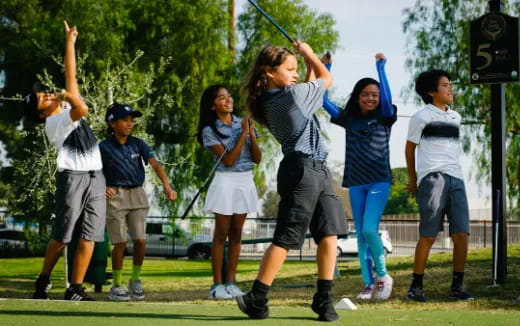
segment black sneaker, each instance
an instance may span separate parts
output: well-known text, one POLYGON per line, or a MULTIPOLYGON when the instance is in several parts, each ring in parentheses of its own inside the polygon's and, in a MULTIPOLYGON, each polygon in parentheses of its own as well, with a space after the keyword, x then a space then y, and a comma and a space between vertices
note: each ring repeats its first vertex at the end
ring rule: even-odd
POLYGON ((266 319, 269 314, 268 303, 268 299, 260 299, 256 298, 252 292, 248 292, 246 295, 236 297, 236 301, 238 305, 240 310, 246 314, 252 319, 266 319))
POLYGON ((426 302, 426 300, 424 296, 423 289, 419 287, 412 287, 408 290, 407 295, 407 299, 410 300, 417 302, 426 302))
POLYGON ((313 301, 311 307, 313 311, 319 315, 318 318, 319 321, 327 321, 331 322, 339 319, 339 317, 335 310, 333 306, 333 298, 330 293, 324 294, 326 295, 316 293, 313 298, 313 301))
POLYGON ((64 298, 65 300, 74 301, 95 301, 95 299, 89 296, 84 292, 85 288, 77 288, 70 287, 65 290, 64 298))
POLYGON ((460 300, 465 300, 470 301, 475 300, 475 298, 472 294, 465 290, 463 286, 460 286, 456 287, 452 287, 450 291, 450 297, 460 300))
POLYGON ((49 299, 48 292, 51 288, 52 284, 49 277, 40 275, 36 281, 35 284, 35 291, 33 294, 32 298, 35 299, 43 299, 47 300, 49 299))

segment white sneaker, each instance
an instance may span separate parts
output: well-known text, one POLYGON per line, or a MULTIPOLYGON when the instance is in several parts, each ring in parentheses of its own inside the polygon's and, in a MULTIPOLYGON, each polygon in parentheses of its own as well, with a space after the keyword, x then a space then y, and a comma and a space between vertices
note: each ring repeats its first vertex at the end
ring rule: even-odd
POLYGON ((132 298, 136 299, 141 300, 145 298, 144 292, 142 288, 142 284, 141 280, 136 280, 138 281, 129 281, 128 286, 129 293, 132 298))
POLYGON ((225 286, 223 284, 219 284, 219 285, 214 286, 210 289, 210 293, 209 294, 208 299, 230 299, 232 298, 231 294, 228 293, 225 286))
POLYGON ((234 298, 236 297, 245 295, 245 293, 241 291, 242 290, 233 283, 232 284, 226 285, 226 291, 234 298))
POLYGON ((359 293, 356 297, 356 299, 364 300, 368 300, 372 299, 374 290, 375 288, 373 284, 370 284, 363 289, 361 293, 359 293))
POLYGON ((111 287, 109 294, 108 299, 112 301, 129 301, 130 299, 130 297, 126 291, 121 286, 111 287))
POLYGON ((377 284, 377 288, 376 299, 387 300, 391 295, 394 282, 393 278, 391 278, 388 274, 383 277, 379 278, 377 284))

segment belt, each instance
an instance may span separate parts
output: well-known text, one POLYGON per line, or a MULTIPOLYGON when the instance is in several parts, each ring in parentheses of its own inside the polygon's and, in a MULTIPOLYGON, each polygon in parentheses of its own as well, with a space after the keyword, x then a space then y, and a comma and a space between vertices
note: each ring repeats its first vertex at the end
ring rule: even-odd
POLYGON ((284 160, 290 161, 291 160, 302 162, 307 165, 315 167, 326 167, 326 162, 327 161, 323 160, 314 159, 312 154, 309 154, 297 151, 293 151, 295 152, 286 153, 288 154, 284 155, 284 160))
POLYGON ((110 185, 107 187, 114 187, 126 189, 132 189, 137 188, 142 186, 140 185, 122 185, 124 186, 120 185, 110 185))
POLYGON ((82 171, 65 169, 61 169, 57 172, 60 173, 74 175, 84 175, 89 174, 91 178, 92 177, 95 177, 96 173, 100 172, 102 170, 94 170, 82 171))

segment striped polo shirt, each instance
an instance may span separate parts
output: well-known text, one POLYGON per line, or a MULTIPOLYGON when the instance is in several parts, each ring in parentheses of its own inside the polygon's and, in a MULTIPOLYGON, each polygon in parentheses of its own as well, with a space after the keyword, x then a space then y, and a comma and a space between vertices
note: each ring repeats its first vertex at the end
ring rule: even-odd
POLYGON ((432 172, 441 172, 456 178, 463 180, 463 175, 460 163, 461 147, 459 138, 461 119, 461 115, 448 107, 446 111, 428 103, 422 110, 415 113, 410 120, 407 139, 411 142, 417 144, 416 166, 417 172, 417 183, 418 185, 423 177, 432 172))
MULTIPOLYGON (((232 123, 228 125, 217 119, 215 122, 215 128, 225 137, 221 137, 215 133, 211 126, 207 126, 202 129, 202 134, 203 146, 206 148, 216 145, 223 145, 229 152, 235 147, 242 133, 242 118, 234 115, 232 115, 232 123)), ((245 144, 243 146, 239 157, 231 167, 226 166, 222 163, 217 166, 216 171, 223 172, 242 172, 251 171, 254 167, 252 159, 251 148, 251 140, 249 135, 247 135, 245 144)), ((217 160, 218 159, 215 154, 213 159, 217 160)), ((254 131, 256 136, 258 136, 256 129, 254 131)))
POLYGON ((301 152, 316 160, 325 160, 327 154, 327 150, 321 132, 318 120, 314 113, 323 105, 323 95, 326 89, 325 83, 321 78, 310 82, 293 85, 288 86, 282 89, 273 89, 266 92, 261 99, 265 114, 268 128, 272 134, 280 144, 284 155, 293 152, 301 152))
POLYGON ((397 109, 394 105, 394 114, 390 117, 384 117, 380 109, 376 110, 370 116, 359 116, 351 114, 348 110, 342 110, 336 118, 330 119, 333 123, 345 128, 346 141, 344 173, 342 186, 347 187, 392 181, 392 174, 389 159, 389 142, 391 133, 391 129, 397 118, 397 109))

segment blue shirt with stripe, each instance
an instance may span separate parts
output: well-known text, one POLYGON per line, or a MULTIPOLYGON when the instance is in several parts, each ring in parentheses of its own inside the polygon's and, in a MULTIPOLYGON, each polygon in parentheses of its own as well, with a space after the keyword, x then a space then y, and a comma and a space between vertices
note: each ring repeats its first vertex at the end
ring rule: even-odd
POLYGON ((150 148, 142 139, 133 136, 129 136, 125 144, 121 144, 114 138, 109 138, 104 140, 99 144, 103 166, 103 171, 106 181, 107 186, 120 187, 134 187, 141 186, 144 182, 145 177, 144 164, 148 164, 149 159, 155 157, 150 148))
POLYGON ((391 133, 391 129, 397 118, 397 110, 394 106, 394 114, 390 117, 384 117, 380 109, 375 111, 369 116, 355 116, 346 110, 342 110, 336 118, 332 118, 330 121, 346 129, 346 140, 345 161, 343 183, 344 187, 392 181, 392 174, 389 159, 389 142, 391 133))

